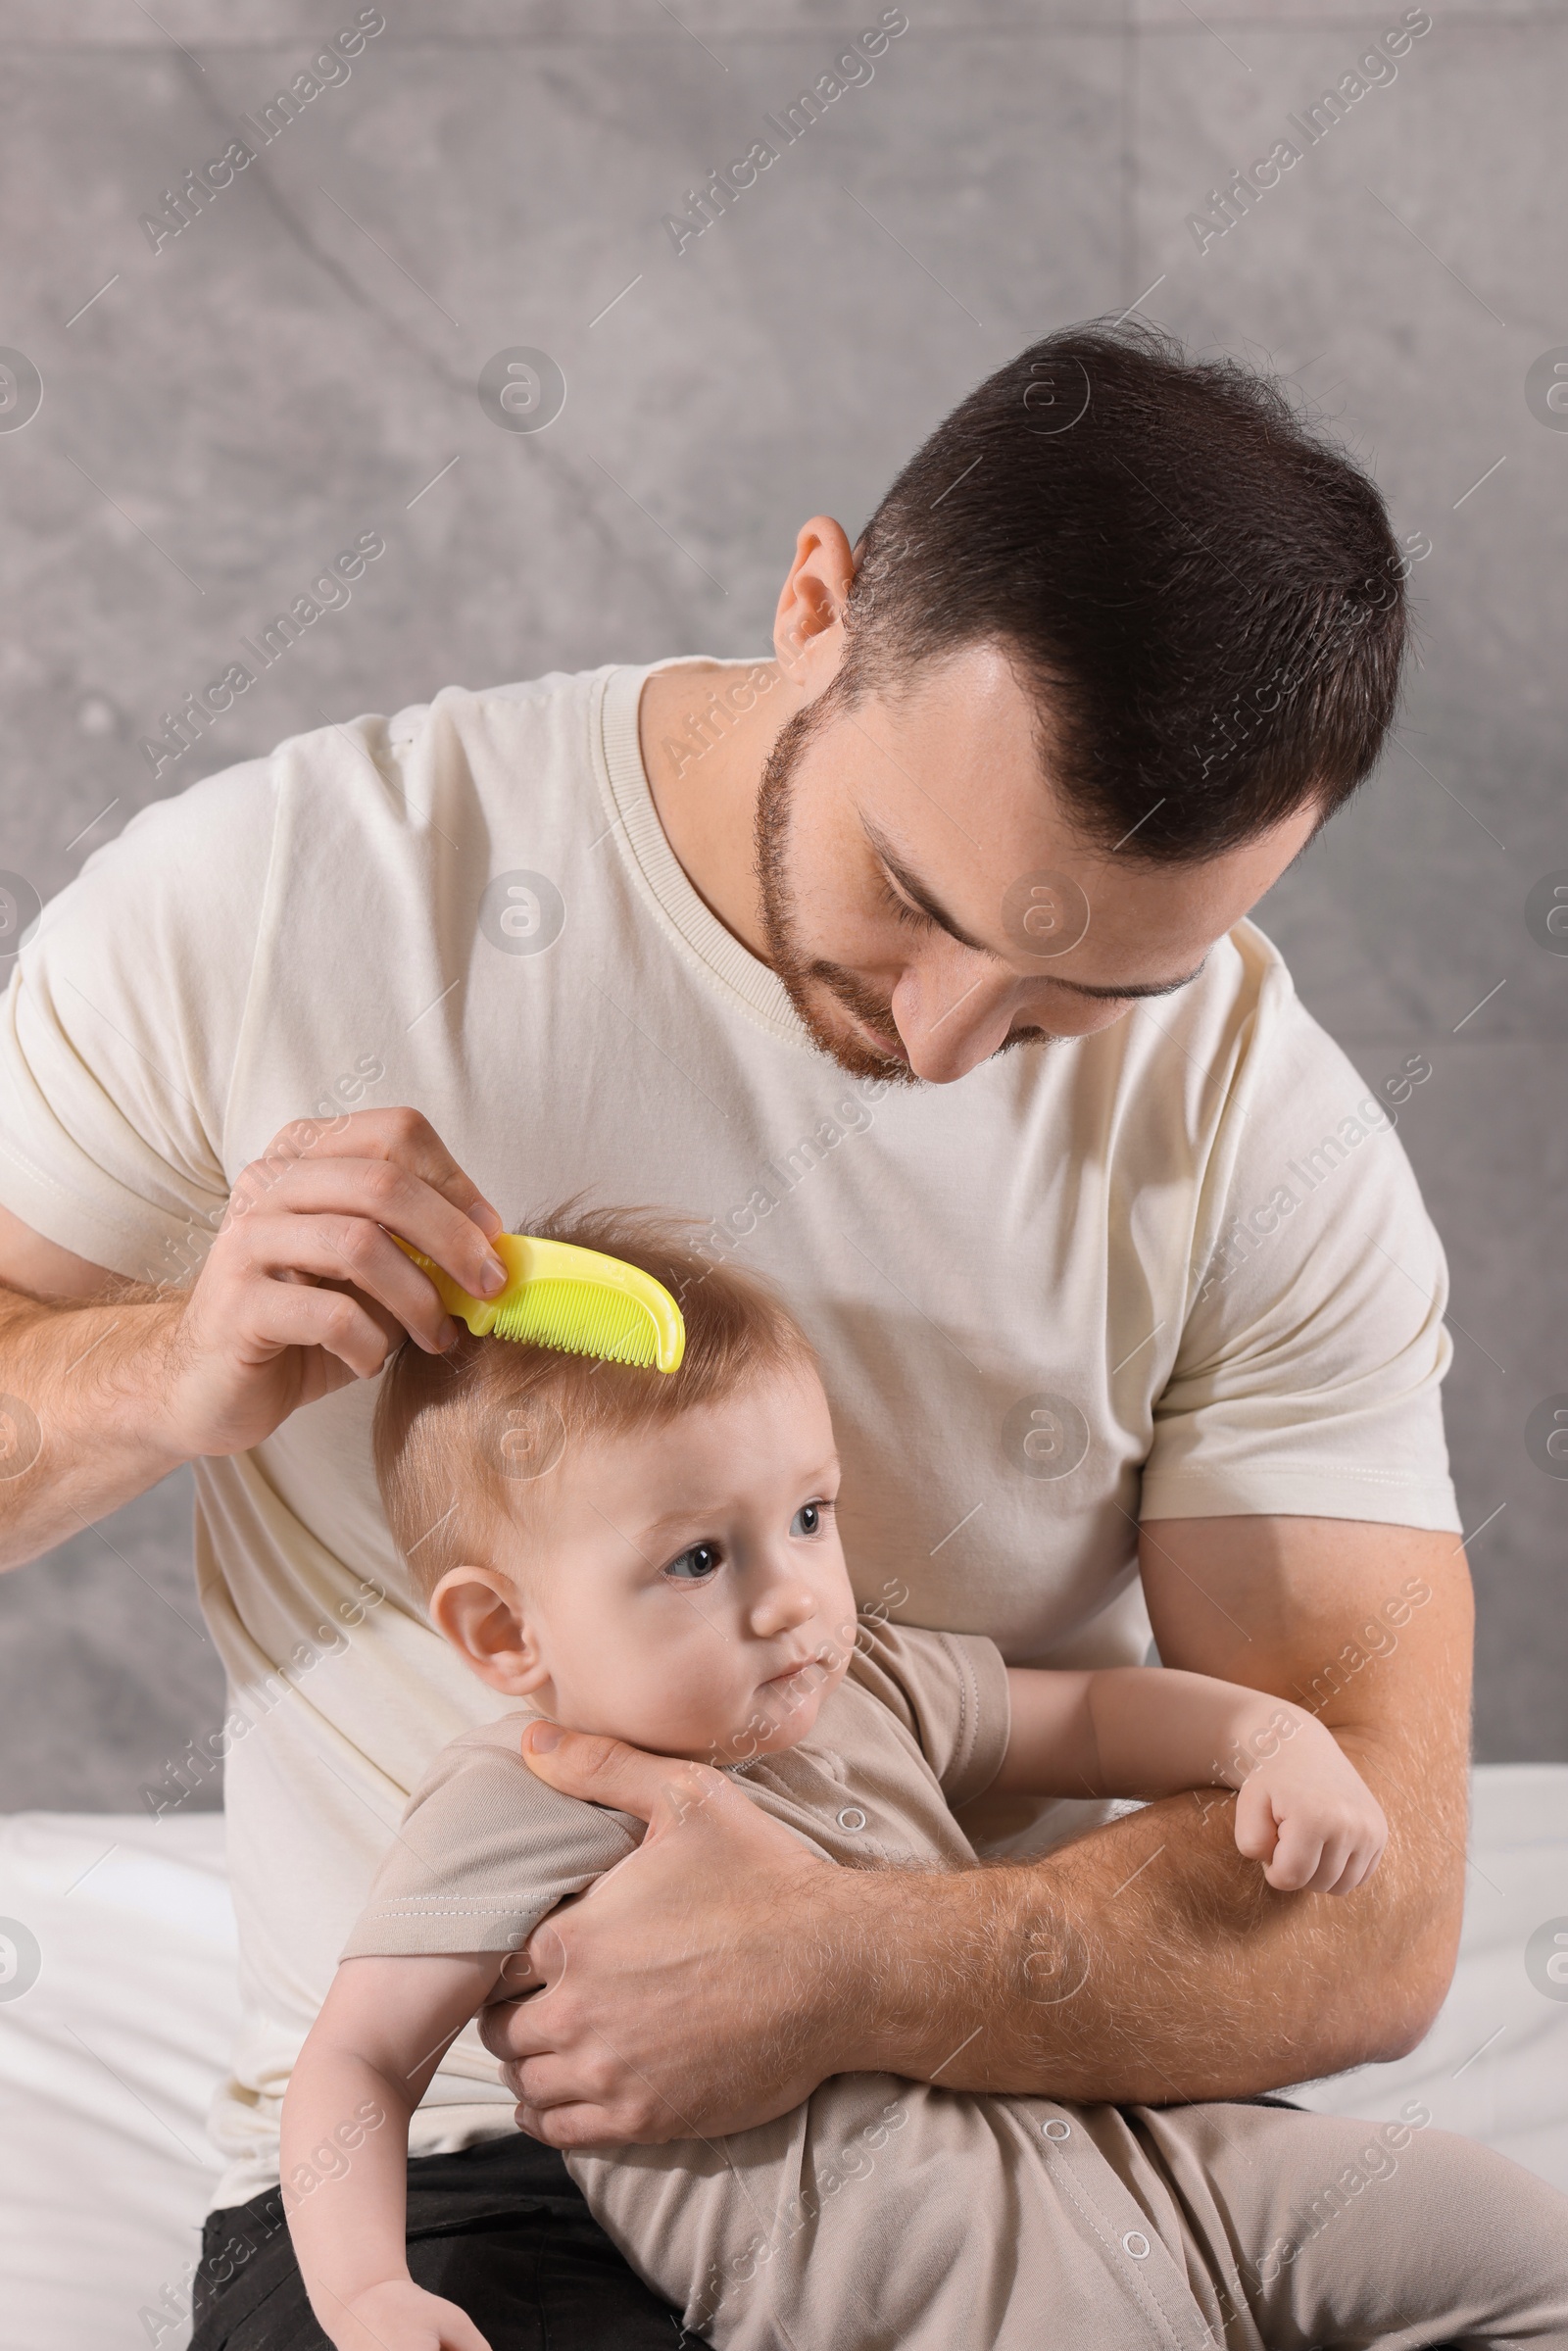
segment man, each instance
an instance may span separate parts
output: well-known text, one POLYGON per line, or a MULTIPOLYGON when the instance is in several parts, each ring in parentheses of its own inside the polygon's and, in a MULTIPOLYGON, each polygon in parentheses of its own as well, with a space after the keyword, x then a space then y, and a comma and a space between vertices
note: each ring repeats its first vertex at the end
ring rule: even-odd
MULTIPOLYGON (((1394 713, 1404 639, 1402 564, 1376 489, 1261 380, 1123 326, 1053 335, 981 384, 909 462, 855 547, 827 516, 805 524, 778 603, 772 661, 609 667, 329 726, 146 810, 60 896, 22 960, 4 1024, 0 1374, 26 1467, 7 1484, 9 1557, 22 1560, 187 1459, 197 1464, 197 1577, 232 1691, 221 1734, 246 2019, 213 2128, 228 2155, 198 2287, 201 2351, 318 2344, 276 2218, 276 2118, 289 2068, 405 1795, 438 1745, 496 1707, 421 1620, 376 1506, 368 1441, 374 1378, 395 1344, 442 1349, 454 1332, 395 1232, 482 1293, 492 1234, 577 1191, 697 1213, 711 1254, 741 1253, 782 1283, 819 1347, 847 1465, 842 1525, 859 1600, 912 1623, 987 1632, 1016 1663, 1133 1662, 1148 1653, 1307 1702, 1344 1742, 1392 1823, 1386 1864, 1357 1895, 1275 1897, 1234 1850, 1226 1800, 1209 1789, 1124 1816, 980 1799, 964 1821, 992 1865, 944 1877, 822 1868, 718 1775, 694 1809, 658 1759, 571 1736, 539 1767, 560 1786, 649 1819, 640 1854, 530 1946, 542 1995, 494 2014, 490 2056, 466 2033, 415 2120, 414 2271, 509 2341, 667 2343, 672 2325, 593 2232, 554 2148, 729 2131, 787 2110, 833 2071, 884 2068, 944 2084, 1147 2103, 1246 2096, 1413 2047, 1446 1989, 1460 1911, 1471 1605, 1439 1418, 1446 1276, 1388 1107, 1298 1007, 1277 955, 1242 918, 1370 770, 1394 713)), ((522 1429, 496 1433, 509 1475, 549 1474, 522 1429)))

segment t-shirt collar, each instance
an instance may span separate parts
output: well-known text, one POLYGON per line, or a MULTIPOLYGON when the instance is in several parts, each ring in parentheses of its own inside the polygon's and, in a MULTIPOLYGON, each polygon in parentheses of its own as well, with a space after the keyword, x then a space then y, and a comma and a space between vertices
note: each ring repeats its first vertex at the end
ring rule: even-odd
POLYGON ((645 665, 616 667, 609 672, 602 707, 603 754, 616 846, 665 922, 713 976, 740 997, 751 1013, 780 1038, 816 1050, 777 975, 737 940, 706 906, 680 864, 662 826, 642 759, 638 724, 639 698, 645 679, 654 672, 707 658, 679 656, 645 665))

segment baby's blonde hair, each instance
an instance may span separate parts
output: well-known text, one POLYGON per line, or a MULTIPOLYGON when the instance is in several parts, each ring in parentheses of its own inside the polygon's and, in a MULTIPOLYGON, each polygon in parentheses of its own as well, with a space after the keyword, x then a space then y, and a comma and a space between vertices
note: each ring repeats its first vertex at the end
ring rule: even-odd
POLYGON ((432 1355, 406 1340, 384 1372, 371 1430, 375 1475, 394 1540, 423 1599, 454 1565, 488 1558, 504 1520, 524 1528, 551 1496, 553 1472, 584 1437, 634 1432, 725 1397, 769 1375, 816 1368, 810 1342, 776 1293, 763 1280, 703 1257, 691 1239, 696 1223, 649 1210, 580 1207, 571 1202, 515 1228, 594 1249, 638 1265, 667 1287, 681 1307, 686 1335, 682 1363, 669 1375, 497 1339, 475 1339, 465 1330, 445 1356, 432 1355))

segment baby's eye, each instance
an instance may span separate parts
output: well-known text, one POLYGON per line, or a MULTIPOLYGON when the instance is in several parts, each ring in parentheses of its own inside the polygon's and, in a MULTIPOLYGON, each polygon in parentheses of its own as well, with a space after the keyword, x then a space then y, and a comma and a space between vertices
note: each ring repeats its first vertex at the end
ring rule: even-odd
POLYGON ((805 1504, 796 1514, 790 1528, 791 1535, 797 1537, 813 1537, 820 1531, 822 1521, 823 1505, 815 1501, 805 1504))
POLYGON ((715 1574, 722 1561, 722 1554, 718 1544, 701 1542, 668 1563, 662 1573, 673 1580, 694 1582, 706 1580, 715 1574))

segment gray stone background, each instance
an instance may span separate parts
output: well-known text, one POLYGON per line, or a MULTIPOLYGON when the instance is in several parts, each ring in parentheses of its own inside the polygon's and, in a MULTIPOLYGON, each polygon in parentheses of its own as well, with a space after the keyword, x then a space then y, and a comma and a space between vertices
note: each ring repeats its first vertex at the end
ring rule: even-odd
MULTIPOLYGON (((678 259, 660 221, 878 17, 797 0, 386 0, 386 28, 193 224, 154 252, 138 221, 357 11, 265 0, 5 0, 4 294, 0 333, 42 372, 42 409, 0 442, 6 592, 0 862, 48 895, 141 804, 306 726, 468 685, 677 652, 760 653, 798 523, 824 509, 855 533, 906 452, 974 382, 1042 331, 1135 304, 1196 345, 1250 356, 1289 376, 1376 470, 1401 531, 1431 541, 1414 573, 1423 653, 1398 739, 1367 794, 1262 907, 1307 1001, 1374 1082, 1417 1051, 1433 1064, 1401 1126, 1451 1255, 1454 1345, 1449 1429, 1480 1597, 1478 1752, 1488 1760, 1568 1757, 1568 1623, 1562 1575, 1568 1490, 1526 1453, 1530 1412, 1568 1384, 1558 1223, 1568 1134, 1564 1010, 1568 964, 1526 930, 1530 887, 1568 864, 1562 779, 1568 435, 1526 405, 1531 365, 1568 340, 1568 233, 1560 195, 1568 8, 1495 1, 1449 10, 1249 215, 1201 254, 1186 220, 1217 181, 1268 148, 1401 12, 1162 0, 908 0, 908 32, 678 259), (387 555, 158 783, 136 744, 357 532, 374 528, 387 555), (516 344, 552 353, 569 392, 548 432, 498 431, 474 393, 485 361, 516 344)), ((0 1585, 0 1806, 127 1807, 220 1705, 189 1571, 189 1482, 180 1476, 0 1585)))

